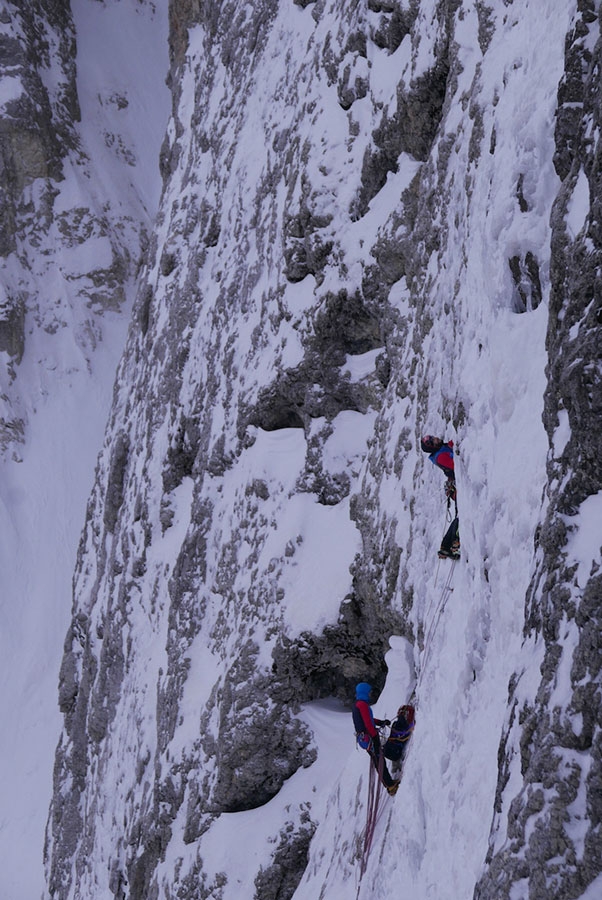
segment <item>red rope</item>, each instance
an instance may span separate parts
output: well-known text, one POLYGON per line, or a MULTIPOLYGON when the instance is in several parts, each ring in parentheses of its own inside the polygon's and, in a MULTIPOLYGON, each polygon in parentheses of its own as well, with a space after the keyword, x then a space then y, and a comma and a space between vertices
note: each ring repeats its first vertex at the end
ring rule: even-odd
POLYGON ((382 782, 384 763, 384 756, 381 749, 378 762, 378 773, 375 767, 371 755, 369 761, 370 768, 369 775, 366 825, 364 831, 363 847, 360 862, 360 869, 358 889, 358 897, 361 885, 361 881, 366 870, 377 824, 384 808, 381 801, 383 795, 382 782))

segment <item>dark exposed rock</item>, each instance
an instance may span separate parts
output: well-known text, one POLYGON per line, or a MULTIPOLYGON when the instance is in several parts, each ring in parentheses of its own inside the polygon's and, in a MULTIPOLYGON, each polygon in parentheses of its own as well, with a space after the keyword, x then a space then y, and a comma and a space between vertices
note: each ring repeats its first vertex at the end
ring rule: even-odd
POLYGON ((383 343, 380 321, 367 307, 358 293, 350 295, 344 290, 336 294, 329 294, 325 297, 320 310, 316 316, 314 324, 314 336, 309 345, 324 359, 339 365, 344 363, 346 355, 358 355, 380 347, 383 343))
POLYGON ((268 431, 292 427, 306 427, 312 418, 325 417, 332 421, 342 410, 366 411, 374 403, 374 397, 364 385, 344 379, 336 365, 324 366, 322 358, 310 355, 306 363, 283 374, 275 384, 263 390, 253 411, 247 421, 268 431))
POLYGON ((151 887, 157 860, 162 857, 163 845, 161 838, 152 832, 145 835, 142 845, 135 848, 136 852, 131 854, 127 867, 127 876, 128 892, 126 896, 132 900, 158 900, 158 893, 156 887, 151 887))
POLYGON ((164 277, 168 277, 175 269, 177 265, 177 255, 168 251, 164 251, 161 257, 160 264, 160 269, 161 273, 164 277))
POLYGON ((22 89, 20 94, 4 104, 0 125, 0 195, 2 211, 0 219, 0 256, 6 256, 15 250, 15 235, 21 214, 21 195, 26 186, 39 179, 59 179, 62 172, 62 156, 75 145, 74 122, 80 117, 75 84, 75 37, 69 6, 55 2, 42 9, 36 4, 27 5, 17 11, 11 25, 11 34, 2 34, 0 70, 14 83, 18 80, 22 89), (54 96, 49 94, 44 84, 43 70, 50 65, 49 48, 52 34, 58 40, 57 57, 53 64, 61 68, 61 76, 57 81, 54 96))
POLYGON ((285 226, 285 239, 284 252, 286 277, 292 282, 302 281, 309 273, 316 276, 318 280, 333 247, 332 237, 325 230, 331 221, 331 216, 315 213, 312 209, 315 200, 310 196, 311 186, 304 178, 303 183, 303 193, 299 211, 296 215, 288 214, 285 226))
POLYGON ((220 707, 220 735, 217 757, 220 774, 211 802, 213 810, 233 812, 262 806, 278 792, 284 782, 301 766, 306 767, 316 760, 316 750, 311 745, 311 734, 301 721, 292 717, 289 712, 273 704, 272 687, 269 678, 253 676, 254 654, 247 651, 231 669, 222 692, 220 707), (244 667, 251 677, 249 681, 240 677, 239 666, 244 667))
POLYGON ((565 67, 558 91, 558 108, 556 116, 554 164, 558 175, 563 181, 570 172, 581 138, 583 126, 584 78, 592 62, 591 50, 587 44, 591 25, 595 20, 595 8, 593 0, 586 0, 579 5, 581 14, 577 20, 573 29, 567 36, 565 50, 565 67))
POLYGON ((57 749, 53 778, 56 795, 49 822, 53 840, 57 846, 48 875, 48 885, 51 895, 61 896, 62 887, 70 884, 72 873, 72 858, 82 837, 83 826, 82 811, 82 796, 85 790, 89 761, 86 727, 89 693, 98 669, 97 659, 91 649, 88 619, 81 613, 74 617, 65 642, 65 651, 59 679, 59 693, 61 708, 65 715, 65 732, 57 749), (70 786, 68 792, 63 789, 67 780, 70 786))
POLYGON ((531 251, 527 251, 524 257, 514 256, 508 261, 516 289, 513 306, 514 311, 520 313, 536 309, 541 301, 542 293, 538 260, 531 251))
POLYGON ((184 478, 192 476, 195 462, 199 448, 200 437, 198 420, 187 416, 182 416, 179 424, 170 442, 170 446, 168 450, 163 473, 163 492, 168 493, 180 484, 184 478))
POLYGON ((428 72, 420 76, 408 86, 402 85, 398 88, 396 112, 392 115, 384 113, 380 124, 373 134, 374 148, 367 150, 362 167, 362 185, 354 216, 361 217, 367 210, 370 202, 386 183, 388 172, 397 172, 399 155, 404 152, 423 162, 427 157, 439 127, 446 93, 449 66, 445 53, 435 66, 428 72))
POLYGON ((338 83, 338 97, 341 107, 346 110, 351 108, 354 102, 363 98, 368 94, 369 84, 366 78, 356 74, 352 80, 352 70, 351 65, 347 65, 344 69, 338 83))
POLYGON ((249 55, 258 52, 269 31, 270 22, 275 14, 277 6, 273 0, 263 0, 255 6, 252 26, 248 27, 245 13, 234 0, 229 0, 218 5, 208 5, 200 0, 171 0, 169 7, 170 37, 170 55, 173 63, 179 65, 184 58, 188 44, 188 30, 198 24, 203 25, 210 43, 220 47, 222 61, 226 66, 234 68, 244 64, 249 55))
POLYGON ((297 368, 284 371, 273 384, 262 390, 254 407, 244 421, 269 431, 291 427, 306 428, 310 419, 324 416, 329 422, 343 410, 365 411, 378 403, 378 392, 362 383, 352 382, 341 374, 340 368, 344 365, 347 355, 357 355, 382 346, 381 325, 378 318, 362 300, 359 294, 349 295, 345 290, 337 294, 327 294, 314 319, 314 331, 306 340, 307 352, 304 360, 297 368))
POLYGON ((493 16, 493 9, 483 0, 476 0, 476 7, 479 23, 478 38, 480 50, 484 55, 488 48, 495 30, 495 26, 493 16))
POLYGON ((520 173, 517 183, 517 188, 516 192, 519 205, 521 212, 528 212, 530 208, 527 200, 524 193, 524 173, 520 173))
POLYGON ((378 27, 374 30, 372 38, 377 46, 392 53, 398 48, 403 40, 410 32, 416 17, 418 6, 414 4, 407 8, 399 2, 380 2, 380 0, 369 0, 368 7, 372 11, 383 14, 378 27))
POLYGON ((5 351, 14 358, 16 363, 20 362, 23 356, 25 341, 24 327, 25 323, 25 305, 22 297, 13 300, 9 300, 0 306, 0 351, 5 351))
POLYGON ((117 521, 117 517, 124 498, 124 482, 130 447, 129 437, 122 433, 116 439, 112 452, 109 477, 105 502, 104 515, 104 523, 109 533, 113 531, 117 521))
POLYGON ((354 595, 346 598, 340 610, 339 621, 336 626, 327 627, 321 635, 304 633, 295 641, 283 636, 274 649, 272 669, 275 677, 274 696, 283 703, 292 703, 332 696, 348 702, 358 681, 367 680, 380 690, 384 684, 386 676, 384 658, 390 634, 404 631, 399 615, 383 607, 377 592, 358 561, 354 595))
POLYGON ((260 869, 255 881, 255 896, 260 897, 264 900, 291 900, 307 865, 309 847, 315 828, 307 812, 302 818, 304 825, 296 830, 293 823, 289 823, 281 832, 281 839, 273 857, 273 861, 269 867, 260 869))
POLYGON ((137 316, 140 329, 143 336, 147 332, 149 325, 150 311, 153 298, 153 288, 149 285, 145 285, 139 292, 139 298, 137 308, 137 316))

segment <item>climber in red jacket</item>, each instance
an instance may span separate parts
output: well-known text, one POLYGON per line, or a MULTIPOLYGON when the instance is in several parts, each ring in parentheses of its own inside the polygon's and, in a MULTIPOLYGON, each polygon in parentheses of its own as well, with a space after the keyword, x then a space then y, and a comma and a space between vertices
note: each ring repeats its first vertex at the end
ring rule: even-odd
POLYGON ((425 435, 421 440, 421 446, 423 451, 429 453, 429 460, 443 471, 449 481, 455 486, 453 441, 444 442, 442 438, 435 437, 431 435, 425 435))
POLYGON ((451 500, 455 503, 455 515, 442 541, 438 554, 440 558, 460 559, 459 519, 457 512, 453 441, 445 441, 441 438, 426 434, 421 440, 421 447, 423 451, 429 454, 429 460, 443 471, 446 477, 445 491, 449 510, 451 500))
POLYGON ((393 779, 388 770, 381 747, 379 734, 376 726, 391 725, 390 721, 375 719, 370 706, 370 700, 372 689, 370 684, 363 682, 356 685, 356 700, 353 710, 353 719, 358 745, 368 752, 383 784, 391 796, 396 794, 399 784, 399 780, 393 779))

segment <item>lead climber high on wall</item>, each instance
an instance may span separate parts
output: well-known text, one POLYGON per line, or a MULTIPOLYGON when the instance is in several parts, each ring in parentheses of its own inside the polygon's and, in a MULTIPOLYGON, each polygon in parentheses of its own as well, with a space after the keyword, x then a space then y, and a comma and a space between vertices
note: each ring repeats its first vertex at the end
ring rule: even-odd
POLYGON ((444 472, 446 479, 445 491, 447 499, 448 511, 453 500, 455 507, 455 515, 443 538, 438 554, 440 558, 460 559, 459 518, 458 520, 456 485, 455 481, 453 441, 445 441, 441 438, 430 435, 424 435, 421 440, 421 447, 423 451, 429 454, 429 460, 444 472))

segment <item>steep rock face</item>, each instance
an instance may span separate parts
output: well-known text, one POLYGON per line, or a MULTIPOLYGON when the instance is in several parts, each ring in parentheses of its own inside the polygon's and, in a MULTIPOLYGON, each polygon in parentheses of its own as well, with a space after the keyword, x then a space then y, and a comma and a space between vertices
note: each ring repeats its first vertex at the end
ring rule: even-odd
MULTIPOLYGON (((341 217, 352 227, 351 207, 361 187, 361 163, 371 130, 358 127, 348 96, 341 106, 337 82, 366 69, 365 48, 371 31, 360 3, 281 11, 278 4, 223 4, 218 18, 203 6, 175 3, 171 6, 174 114, 160 158, 167 185, 140 290, 79 555, 73 622, 67 637, 59 687, 65 728, 57 754, 47 857, 51 897, 86 896, 98 892, 111 872, 109 890, 131 897, 172 896, 209 896, 226 877, 206 874, 200 841, 219 815, 264 805, 293 773, 316 759, 310 732, 297 714, 301 702, 333 694, 348 697, 353 682, 371 672, 382 684, 387 636, 402 625, 378 585, 381 566, 394 578, 397 555, 348 572, 367 535, 349 519, 350 500, 387 376, 375 360, 383 346, 385 284, 362 274, 363 266, 338 232, 341 217), (332 115, 349 143, 349 159, 341 162, 327 140, 332 115), (110 847, 105 829, 116 816, 126 825, 110 847), (340 428, 356 435, 340 453, 340 428), (168 861, 174 852, 187 861, 174 870, 168 861), (105 783, 120 786, 105 804, 105 783), (313 601, 304 613, 304 593, 313 601)), ((292 826, 302 849, 314 825, 299 807, 292 826)), ((274 880, 284 850, 263 861, 262 883, 274 880)))
MULTIPOLYGON (((524 39, 540 40, 541 7, 503 3, 456 7, 443 118, 434 147, 404 195, 396 239, 409 296, 397 285, 388 296, 404 310, 399 343, 389 343, 390 387, 397 386, 395 423, 385 399, 378 438, 371 447, 362 495, 375 498, 370 512, 376 542, 386 533, 386 472, 394 458, 397 485, 413 512, 405 547, 399 538, 401 570, 396 593, 417 638, 419 726, 388 831, 372 857, 360 896, 395 896, 399 874, 411 896, 511 898, 597 896, 600 890, 599 573, 599 329, 597 200, 599 23, 593 3, 567 9, 544 54, 524 39), (457 465, 463 564, 456 567, 450 599, 428 577, 428 558, 422 559, 434 514, 419 467, 410 468, 418 430, 434 420, 453 424, 460 443, 457 465), (542 338, 543 300, 550 302, 545 399, 543 378, 529 379, 512 344, 535 357, 542 338), (496 809, 488 848, 481 827, 462 829, 461 822, 478 821, 480 805, 467 799, 488 794, 496 809), (550 446, 547 479, 543 464, 543 446, 532 423, 542 415, 550 446), (452 666, 439 680, 427 645, 434 643, 452 666), (511 674, 508 698, 486 688, 487 679, 504 688, 511 674), (504 714, 505 719, 497 766, 492 763, 504 714), (516 376, 496 354, 496 344, 516 368, 516 376), (482 753, 490 729, 495 735, 489 753, 482 753), (523 395, 540 386, 522 412, 523 395), (560 62, 568 27, 563 78, 560 62), (496 664, 493 646, 505 641, 496 664), (445 870, 434 889, 432 872, 445 870), (431 850, 438 840, 445 849, 438 855, 431 850), (524 474, 537 458, 531 481, 524 474)), ((302 900, 333 894, 342 881, 352 893, 353 871, 344 848, 352 832, 341 823, 353 806, 336 796, 323 831, 316 832, 309 866, 297 895, 302 900)))
POLYGON ((514 897, 517 891, 532 899, 580 897, 601 873, 602 698, 600 694, 602 579, 600 571, 600 428, 602 423, 600 255, 602 251, 600 225, 600 67, 602 60, 599 20, 593 3, 583 3, 567 38, 566 73, 560 85, 555 164, 563 183, 553 214, 552 287, 547 345, 549 358, 544 420, 549 438, 549 507, 538 538, 538 562, 527 598, 525 630, 525 671, 518 671, 510 686, 508 725, 500 746, 500 772, 487 872, 475 890, 475 898, 514 897), (584 546, 591 549, 592 566, 582 560, 584 546))
MULTIPOLYGON (((526 348, 541 337, 542 301, 550 296, 548 223, 551 153, 541 162, 529 119, 539 102, 519 61, 505 56, 521 20, 512 4, 384 3, 207 4, 178 0, 170 4, 173 116, 160 158, 166 188, 141 283, 79 554, 72 623, 66 639, 59 691, 65 726, 58 750, 46 857, 50 897, 234 897, 240 889, 217 850, 229 813, 248 813, 282 794, 303 767, 312 767, 317 749, 298 707, 306 701, 331 695, 347 698, 358 677, 384 682, 386 641, 393 632, 413 639, 420 680, 426 670, 434 525, 441 519, 441 498, 428 488, 417 440, 423 428, 450 427, 465 439, 459 482, 474 515, 462 535, 468 554, 458 646, 467 650, 456 685, 462 708, 447 719, 449 735, 459 734, 464 705, 480 725, 479 678, 490 664, 504 696, 516 641, 492 664, 493 627, 520 617, 543 478, 536 462, 517 475, 512 498, 496 475, 505 462, 504 437, 518 432, 524 389, 540 385, 535 374, 523 385, 494 353, 497 334, 526 348), (517 529, 521 546, 494 545, 496 516, 517 529)), ((290 898, 302 874, 315 824, 312 803, 295 799, 244 875, 260 897, 290 898)), ((557 169, 573 190, 575 145, 566 133, 557 142, 557 169)), ((497 855, 495 820, 489 873, 478 888, 493 898, 505 853, 497 855)), ((540 634, 538 583, 546 571, 540 555, 526 622, 540 634)), ((558 361, 553 332, 546 426, 552 430, 558 361)), ((555 745, 559 731, 541 696, 542 746, 555 745)), ((559 277, 565 245, 557 212, 558 269, 553 271, 552 309, 560 302, 559 277)), ((548 521, 540 536, 541 547, 557 533, 553 490, 548 521)), ((522 870, 510 868, 502 877, 508 897, 522 870)), ((497 805, 506 814, 504 752, 497 805)), ((416 817, 416 840, 425 843, 426 824, 416 817)), ((519 858, 527 838, 520 833, 512 852, 519 858)), ((342 839, 331 855, 353 853, 342 839)), ((530 731, 521 741, 528 767, 530 731)), ((564 597, 570 566, 558 581, 564 597)), ((551 828, 533 852, 540 858, 551 828)), ((517 442, 520 459, 534 449, 517 442)))

